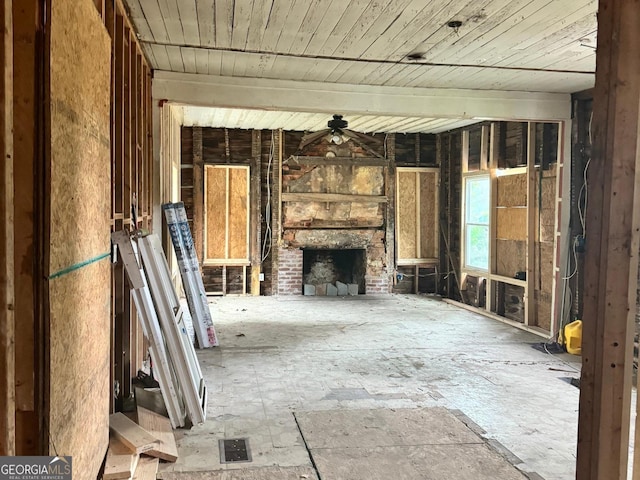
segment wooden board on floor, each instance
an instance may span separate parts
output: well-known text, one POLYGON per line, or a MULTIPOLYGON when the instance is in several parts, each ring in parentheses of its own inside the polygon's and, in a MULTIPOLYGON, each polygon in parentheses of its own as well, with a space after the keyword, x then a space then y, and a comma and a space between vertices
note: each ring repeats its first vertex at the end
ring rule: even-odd
POLYGON ((112 480, 129 479, 133 476, 140 457, 138 453, 133 452, 116 437, 111 434, 109 441, 109 446, 106 458, 104 472, 102 478, 104 480, 112 480))
POLYGON ((132 480, 156 480, 159 463, 159 459, 157 458, 143 456, 138 463, 132 480))
POLYGON ((135 453, 142 453, 156 448, 159 443, 159 439, 138 425, 123 414, 119 412, 109 416, 109 427, 112 433, 126 446, 135 453))
POLYGON ((178 452, 172 427, 169 419, 157 413, 139 406, 137 408, 138 420, 138 424, 152 435, 159 439, 159 443, 151 449, 145 452, 145 454, 175 463, 178 457, 178 452))

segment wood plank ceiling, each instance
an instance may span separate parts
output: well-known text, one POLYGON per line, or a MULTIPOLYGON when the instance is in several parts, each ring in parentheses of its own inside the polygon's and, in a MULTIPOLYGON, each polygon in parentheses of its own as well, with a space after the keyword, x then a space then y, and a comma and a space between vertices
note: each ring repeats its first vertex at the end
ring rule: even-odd
MULTIPOLYGON (((184 126, 267 129, 268 130, 277 129, 311 131, 319 131, 327 128, 327 123, 331 118, 331 114, 240 109, 183 106, 184 126)), ((389 132, 406 133, 438 133, 466 126, 477 122, 477 120, 444 118, 378 116, 374 115, 349 115, 344 117, 349 123, 349 129, 365 133, 389 132)))
POLYGON ((594 78, 597 0, 124 0, 150 63, 157 70, 224 76, 309 81, 360 85, 570 93, 593 87, 594 78), (462 22, 458 28, 447 26, 450 21, 462 22))

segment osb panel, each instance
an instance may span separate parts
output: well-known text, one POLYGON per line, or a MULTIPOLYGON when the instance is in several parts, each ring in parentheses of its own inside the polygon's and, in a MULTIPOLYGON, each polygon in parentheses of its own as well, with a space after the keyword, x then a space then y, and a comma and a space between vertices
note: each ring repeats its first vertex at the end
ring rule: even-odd
POLYGON ((51 146, 50 150, 51 178, 50 273, 55 272, 109 251, 109 220, 111 212, 110 179, 110 87, 111 76, 110 39, 91 1, 53 0, 51 7, 50 90, 51 120, 51 146))
POLYGON ((50 346, 50 445, 50 454, 73 455, 74 479, 92 480, 96 478, 107 447, 108 437, 110 354, 110 267, 108 259, 104 259, 50 281, 50 346))
POLYGON ((397 173, 397 181, 398 201, 396 205, 396 211, 397 239, 398 251, 397 255, 398 259, 407 259, 418 258, 416 238, 416 173, 402 171, 397 173))
POLYGON ((437 237, 439 234, 437 204, 438 188, 436 172, 421 172, 419 180, 420 184, 420 247, 419 258, 437 258, 439 254, 437 247, 437 237))
POLYGON ((504 207, 527 206, 527 178, 526 174, 518 174, 516 175, 506 175, 497 177, 497 206, 504 207))
MULTIPOLYGON (((52 0, 50 15, 50 103, 51 109, 50 134, 50 274, 110 251, 109 241, 111 206, 110 181, 110 39, 91 0, 52 0)), ((75 479, 96 479, 107 446, 108 438, 110 339, 110 264, 104 259, 49 281, 50 363, 50 410, 49 415, 50 453, 73 455, 75 479)))
POLYGON ((249 179, 248 172, 248 168, 231 168, 229 171, 229 259, 249 259, 248 246, 248 183, 249 179))
POLYGON ((551 294, 553 285, 553 280, 554 274, 553 270, 554 252, 553 243, 542 242, 536 244, 536 253, 539 253, 539 262, 540 268, 539 272, 540 278, 540 283, 542 291, 551 294))
POLYGON ((535 291, 536 313, 536 326, 545 330, 549 330, 551 322, 551 294, 543 292, 535 291))
POLYGON ((496 274, 508 277, 513 277, 517 271, 526 271, 526 241, 508 240, 496 240, 496 274))
POLYGON ((555 210, 556 190, 556 176, 550 177, 543 177, 542 182, 542 209, 555 210))
POLYGON ((217 168, 205 166, 206 188, 205 196, 206 210, 206 221, 205 228, 207 237, 206 248, 206 258, 211 259, 218 259, 225 258, 226 224, 225 218, 226 212, 226 170, 222 168, 217 168))
POLYGON ((527 209, 520 207, 515 207, 511 208, 496 208, 496 238, 506 240, 526 240, 527 234, 527 209))

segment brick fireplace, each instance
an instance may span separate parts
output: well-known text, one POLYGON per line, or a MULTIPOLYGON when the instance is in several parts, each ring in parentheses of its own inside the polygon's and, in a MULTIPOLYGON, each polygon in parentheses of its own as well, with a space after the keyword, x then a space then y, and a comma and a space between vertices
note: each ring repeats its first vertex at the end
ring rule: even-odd
POLYGON ((278 295, 302 295, 304 285, 324 285, 339 283, 358 285, 358 294, 376 294, 389 293, 393 266, 387 265, 388 258, 393 258, 393 250, 387 252, 386 237, 390 209, 388 202, 392 200, 388 186, 389 170, 383 138, 357 134, 343 135, 342 141, 336 144, 331 141, 332 135, 321 134, 302 135, 295 146, 285 139, 285 149, 282 161, 281 228, 282 236, 275 251, 273 272, 278 295))
MULTIPOLYGON (((355 256, 361 256, 361 265, 353 265, 351 272, 355 268, 356 278, 352 277, 351 282, 359 284, 359 294, 385 294, 390 292, 390 279, 386 271, 384 236, 384 232, 379 230, 291 230, 285 234, 285 245, 278 249, 277 287, 279 295, 302 295, 304 282, 309 280, 308 273, 305 279, 305 251, 309 257, 312 252, 321 252, 320 257, 332 255, 335 263, 335 257, 339 258, 351 254, 355 256)), ((348 278, 344 276, 335 279, 347 283, 348 278)))

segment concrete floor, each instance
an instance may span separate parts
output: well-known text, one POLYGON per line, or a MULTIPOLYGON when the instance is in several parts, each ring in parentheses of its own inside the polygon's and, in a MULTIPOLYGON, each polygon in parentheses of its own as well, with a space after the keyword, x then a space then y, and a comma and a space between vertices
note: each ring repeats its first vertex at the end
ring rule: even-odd
POLYGON ((567 381, 578 376, 579 358, 568 355, 548 355, 530 347, 541 338, 426 296, 352 296, 348 297, 229 297, 212 299, 211 307, 222 347, 198 352, 209 391, 208 418, 204 425, 176 433, 181 458, 174 464, 161 464, 159 478, 201 480, 317 478, 315 467, 323 480, 389 478, 370 476, 385 465, 391 465, 396 478, 462 479, 471 478, 515 479, 523 477, 511 464, 530 478, 575 479, 575 457, 579 390, 567 381), (252 462, 221 464, 217 440, 224 438, 249 438, 252 462), (442 419, 450 422, 442 429, 442 419))

